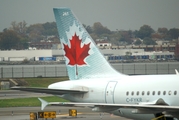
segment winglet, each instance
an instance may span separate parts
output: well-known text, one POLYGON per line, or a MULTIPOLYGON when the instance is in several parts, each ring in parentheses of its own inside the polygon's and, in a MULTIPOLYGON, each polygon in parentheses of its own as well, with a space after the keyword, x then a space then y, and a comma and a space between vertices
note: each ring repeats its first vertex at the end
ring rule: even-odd
POLYGON ((41 104, 41 110, 45 110, 44 109, 49 103, 46 101, 40 98, 37 98, 40 100, 41 104))
POLYGON ((178 69, 175 69, 176 75, 179 75, 178 71, 176 70, 178 69))

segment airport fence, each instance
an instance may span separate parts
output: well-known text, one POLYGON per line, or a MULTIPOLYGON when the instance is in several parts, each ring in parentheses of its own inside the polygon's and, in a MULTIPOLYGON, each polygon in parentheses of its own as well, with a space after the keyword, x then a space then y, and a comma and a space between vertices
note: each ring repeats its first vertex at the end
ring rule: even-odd
POLYGON ((7 66, 5 67, 1 67, 0 70, 0 78, 16 78, 33 77, 56 77, 67 76, 67 71, 65 67, 57 66, 7 66))
MULTIPOLYGON (((6 66, 0 66, 0 78, 15 78, 34 77, 57 77, 68 76, 66 67, 65 66, 65 65, 43 65, 34 66, 28 65, 19 65, 14 66, 8 65, 6 66)), ((132 75, 139 75, 156 74, 175 74, 175 69, 179 70, 179 62, 172 63, 172 62, 170 63, 124 63, 112 64, 113 67, 118 71, 125 74, 132 75)))
POLYGON ((112 66, 118 71, 125 74, 132 75, 147 75, 152 74, 150 75, 155 74, 175 74, 175 69, 179 70, 179 63, 143 63, 133 64, 129 64, 125 63, 127 64, 123 64, 119 65, 115 64, 112 66))

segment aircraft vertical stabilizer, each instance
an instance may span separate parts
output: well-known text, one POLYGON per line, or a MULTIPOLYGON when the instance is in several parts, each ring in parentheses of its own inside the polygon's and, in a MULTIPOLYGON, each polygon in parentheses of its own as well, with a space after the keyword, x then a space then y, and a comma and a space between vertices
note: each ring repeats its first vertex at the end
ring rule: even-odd
POLYGON ((101 53, 90 36, 84 28, 83 26, 73 14, 73 12, 68 8, 53 8, 54 12, 58 30, 59 35, 62 48, 66 60, 66 64, 70 80, 96 78, 117 77, 118 77, 124 74, 122 74, 113 69, 101 53))

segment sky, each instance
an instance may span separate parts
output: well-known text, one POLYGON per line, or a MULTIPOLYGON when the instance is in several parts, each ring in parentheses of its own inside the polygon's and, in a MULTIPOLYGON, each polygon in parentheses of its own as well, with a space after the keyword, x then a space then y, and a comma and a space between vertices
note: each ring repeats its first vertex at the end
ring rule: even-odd
POLYGON ((162 27, 165 27, 169 29, 174 28, 179 28, 179 0, 0 0, 0 32, 2 32, 4 28, 9 28, 12 21, 21 22, 25 20, 28 26, 32 24, 41 23, 51 22, 55 21, 53 11, 52 9, 55 7, 70 7, 77 17, 81 22, 83 24, 92 26, 96 22, 100 22, 104 26, 108 28, 113 31, 120 30, 139 30, 141 26, 145 25, 149 25, 155 30, 162 27))

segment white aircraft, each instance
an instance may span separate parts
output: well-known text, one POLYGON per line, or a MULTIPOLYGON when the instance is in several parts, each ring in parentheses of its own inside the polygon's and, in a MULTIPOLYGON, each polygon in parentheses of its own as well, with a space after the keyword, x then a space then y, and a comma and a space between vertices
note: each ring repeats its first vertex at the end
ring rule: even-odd
POLYGON ((69 77, 70 81, 58 82, 50 85, 46 88, 13 88, 14 89, 37 92, 48 93, 53 94, 71 101, 72 102, 47 102, 40 98, 39 99, 42 103, 42 111, 47 105, 70 106, 88 106, 92 108, 92 111, 103 112, 107 112, 111 113, 128 118, 139 120, 149 120, 165 115, 166 120, 179 119, 179 76, 177 70, 175 75, 151 75, 129 76, 118 72, 114 69, 111 66, 106 60, 99 50, 96 46, 94 42, 83 26, 74 15, 72 11, 68 8, 53 8, 54 12, 58 29, 59 34, 62 47, 66 61, 66 65, 68 72, 69 77))

